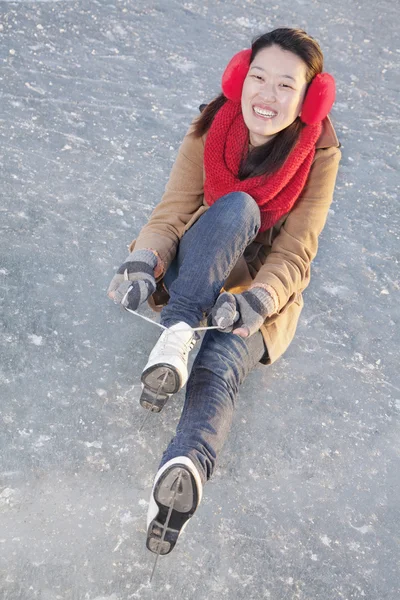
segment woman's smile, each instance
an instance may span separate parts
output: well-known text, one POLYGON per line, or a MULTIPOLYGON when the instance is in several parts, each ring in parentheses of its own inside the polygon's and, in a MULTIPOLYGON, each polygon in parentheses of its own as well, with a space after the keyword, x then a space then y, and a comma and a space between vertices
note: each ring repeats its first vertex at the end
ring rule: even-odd
POLYGON ((265 107, 258 105, 260 104, 257 104, 253 105, 253 112, 256 117, 261 119, 264 120, 270 120, 277 116, 277 112, 275 111, 269 107, 265 107))

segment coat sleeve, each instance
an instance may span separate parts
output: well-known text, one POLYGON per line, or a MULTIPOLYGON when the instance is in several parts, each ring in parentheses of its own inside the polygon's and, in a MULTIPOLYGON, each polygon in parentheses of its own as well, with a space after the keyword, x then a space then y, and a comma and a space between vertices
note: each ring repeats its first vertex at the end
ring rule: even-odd
POLYGON ((332 201, 335 184, 341 153, 338 147, 317 150, 304 190, 286 219, 277 236, 273 241, 271 249, 253 282, 252 287, 260 284, 268 290, 275 300, 276 312, 280 312, 291 301, 308 286, 310 275, 310 264, 316 255, 318 247, 318 238, 325 224, 329 208, 332 201))
POLYGON ((176 254, 177 246, 185 230, 187 224, 195 212, 203 205, 203 168, 204 140, 193 135, 192 125, 186 134, 180 147, 167 184, 161 200, 152 213, 148 222, 142 229, 138 237, 131 245, 131 249, 151 248, 157 251, 166 269, 176 254))

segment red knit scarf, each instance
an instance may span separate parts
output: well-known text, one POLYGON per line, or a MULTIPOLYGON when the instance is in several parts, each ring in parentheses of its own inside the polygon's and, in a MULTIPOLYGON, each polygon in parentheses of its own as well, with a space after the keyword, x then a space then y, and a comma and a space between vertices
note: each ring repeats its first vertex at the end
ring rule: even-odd
POLYGON ((261 232, 270 228, 284 215, 289 212, 298 198, 305 185, 315 153, 315 146, 321 132, 322 127, 321 123, 304 127, 296 144, 283 165, 278 171, 267 177, 263 175, 249 178, 242 181, 238 179, 238 170, 243 153, 248 151, 249 135, 242 114, 240 103, 233 102, 228 100, 217 113, 210 128, 206 139, 204 157, 205 176, 204 193, 205 201, 210 206, 221 197, 231 192, 238 191, 246 192, 254 198, 260 208, 261 216, 261 232))

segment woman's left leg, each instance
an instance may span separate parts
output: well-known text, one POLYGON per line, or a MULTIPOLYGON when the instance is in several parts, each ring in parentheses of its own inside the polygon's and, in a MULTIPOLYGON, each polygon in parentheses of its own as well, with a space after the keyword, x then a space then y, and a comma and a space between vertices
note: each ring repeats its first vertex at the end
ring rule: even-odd
POLYGON ((209 330, 206 334, 193 366, 187 385, 185 404, 176 433, 164 454, 154 483, 150 499, 147 524, 147 546, 152 552, 166 554, 173 549, 183 529, 196 510, 201 500, 204 483, 210 478, 215 468, 217 458, 229 433, 239 387, 246 376, 262 358, 266 351, 261 331, 245 339, 233 334, 225 334, 216 330, 209 330))
POLYGON ((260 331, 245 339, 233 334, 222 333, 217 330, 208 330, 193 365, 187 385, 185 403, 175 435, 164 454, 160 466, 175 457, 186 456, 191 459, 199 471, 202 483, 209 479, 213 473, 218 455, 224 445, 230 429, 236 400, 240 386, 249 372, 256 366, 266 353, 265 343, 260 331))

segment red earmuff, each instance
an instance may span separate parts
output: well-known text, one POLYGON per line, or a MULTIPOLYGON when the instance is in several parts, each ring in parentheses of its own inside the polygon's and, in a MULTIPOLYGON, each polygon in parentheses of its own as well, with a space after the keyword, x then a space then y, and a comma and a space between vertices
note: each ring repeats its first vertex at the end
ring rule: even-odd
POLYGON ((222 90, 224 95, 229 99, 236 102, 240 102, 244 81, 248 72, 250 65, 251 49, 246 49, 235 54, 228 64, 222 76, 222 90))
POLYGON ((303 123, 311 125, 322 121, 329 113, 334 103, 336 90, 335 81, 332 75, 328 73, 323 73, 315 75, 307 91, 301 111, 300 118, 303 123))
MULTIPOLYGON (((333 105, 335 98, 335 81, 332 75, 328 73, 321 73, 314 77, 308 89, 302 108, 300 118, 305 124, 314 124, 323 120, 329 113, 333 105)), ((246 49, 235 54, 228 64, 222 76, 222 90, 224 95, 229 99, 235 102, 240 102, 244 81, 250 66, 251 49, 246 49)))

